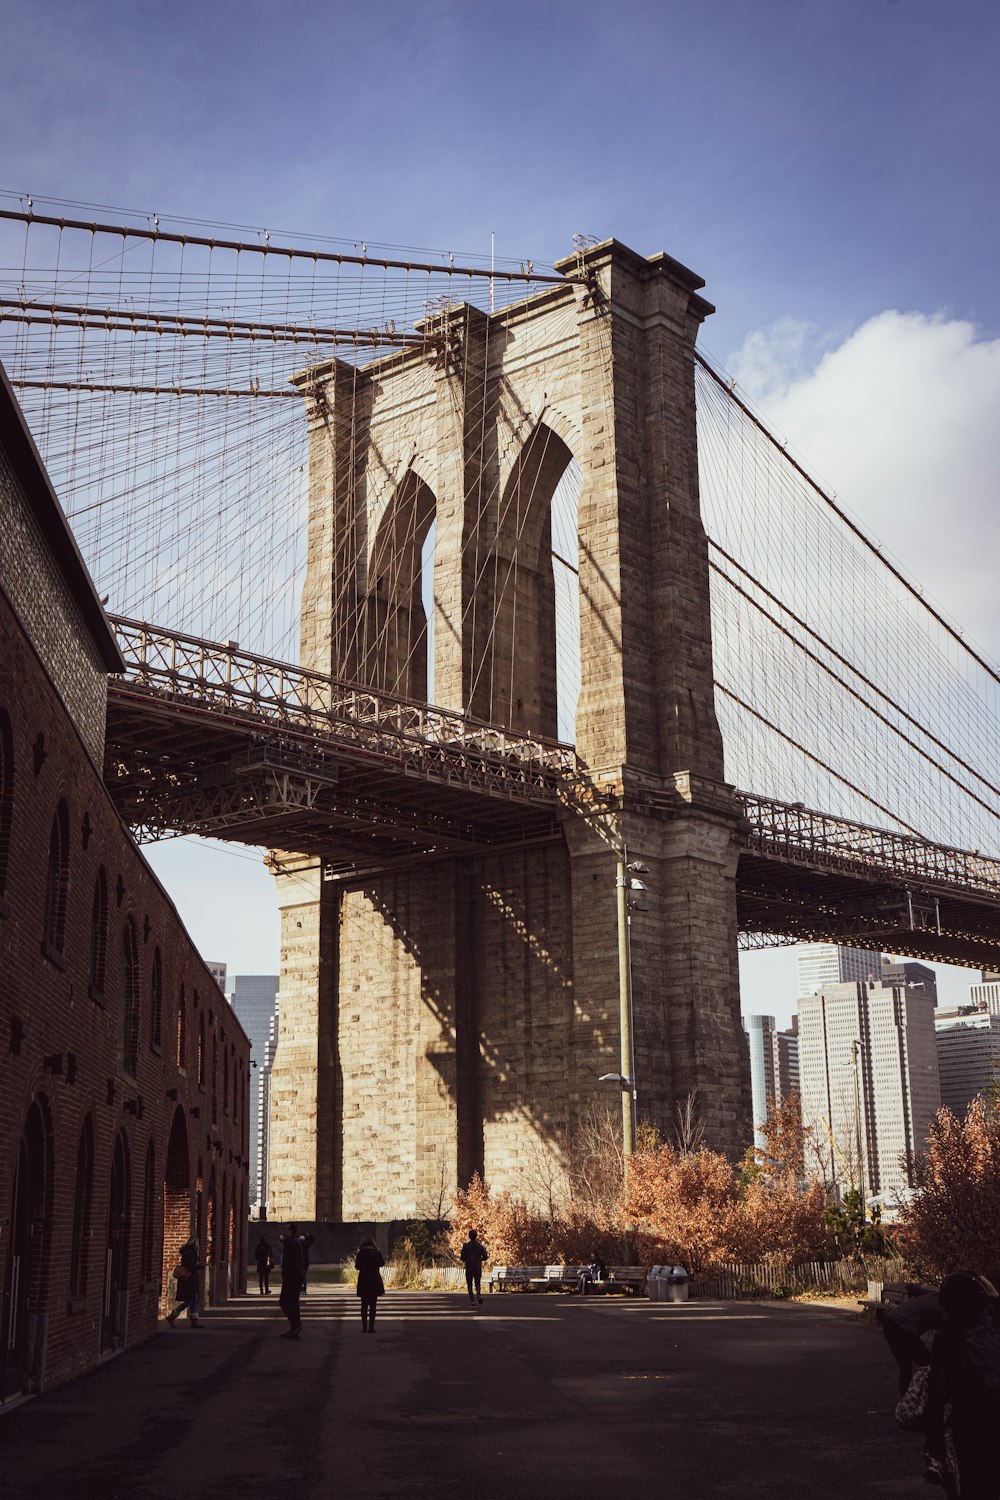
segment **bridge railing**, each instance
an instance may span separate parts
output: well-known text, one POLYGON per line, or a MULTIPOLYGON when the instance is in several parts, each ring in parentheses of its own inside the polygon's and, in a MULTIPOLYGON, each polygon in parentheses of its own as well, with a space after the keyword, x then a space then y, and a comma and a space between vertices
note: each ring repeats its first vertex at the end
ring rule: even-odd
POLYGON ((750 848, 802 863, 827 863, 842 870, 847 864, 866 874, 878 869, 895 878, 976 890, 991 898, 1000 897, 1000 860, 974 852, 948 847, 900 833, 848 821, 795 804, 789 804, 743 792, 736 793, 750 827, 750 848))
POLYGON ((578 762, 572 747, 539 737, 516 734, 452 710, 408 700, 243 651, 233 642, 217 643, 113 615, 111 619, 127 668, 127 681, 204 707, 249 713, 276 725, 308 729, 380 754, 393 751, 410 765, 444 774, 475 766, 490 767, 513 791, 516 786, 552 790, 557 782, 578 772, 578 762))

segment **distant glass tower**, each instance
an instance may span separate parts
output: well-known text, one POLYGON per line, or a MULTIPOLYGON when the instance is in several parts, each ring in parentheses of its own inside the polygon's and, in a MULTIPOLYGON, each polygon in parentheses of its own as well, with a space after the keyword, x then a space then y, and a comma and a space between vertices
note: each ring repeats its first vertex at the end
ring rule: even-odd
POLYGON ((774 1016, 750 1015, 743 1020, 749 1043, 754 1139, 758 1147, 764 1147, 763 1128, 774 1109, 787 1099, 799 1084, 797 1016, 788 1030, 777 1030, 774 1016))
MULTIPOLYGON (((249 1204, 252 1209, 258 1208, 261 1200, 261 1163, 262 1147, 266 1150, 266 1141, 262 1143, 261 1094, 261 1075, 273 1018, 276 1013, 279 977, 275 975, 241 975, 233 978, 228 994, 229 1000, 251 1043, 251 1058, 258 1065, 251 1068, 249 1114, 250 1165, 249 1170, 249 1204)), ((267 1119, 264 1115, 263 1130, 266 1135, 267 1119)))

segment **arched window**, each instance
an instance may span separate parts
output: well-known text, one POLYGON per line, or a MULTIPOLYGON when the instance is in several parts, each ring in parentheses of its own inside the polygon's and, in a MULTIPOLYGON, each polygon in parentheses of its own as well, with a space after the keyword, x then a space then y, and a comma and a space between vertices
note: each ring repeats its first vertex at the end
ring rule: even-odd
POLYGON ((64 952, 66 912, 69 877, 69 813, 65 800, 60 800, 53 821, 50 836, 45 905, 44 932, 44 943, 49 954, 61 956, 64 952))
POLYGON ((178 1068, 186 1068, 187 1046, 187 1009, 185 987, 182 981, 180 989, 177 1013, 176 1038, 176 1061, 178 1068))
POLYGON ((92 909, 90 961, 90 986, 92 991, 103 996, 106 986, 108 919, 108 888, 105 868, 100 866, 95 882, 92 909))
POLYGON ((156 1190, 155 1153, 153 1140, 150 1138, 147 1149, 143 1193, 143 1208, 140 1275, 142 1282, 148 1284, 153 1281, 154 1271, 156 1190))
POLYGON ((218 1046, 216 1038, 213 1034, 212 1043, 211 1089, 211 1116, 213 1125, 217 1123, 218 1112, 217 1095, 218 1071, 218 1046))
POLYGON ((6 710, 0 709, 0 903, 5 892, 9 859, 13 803, 13 741, 10 720, 6 710))
POLYGON ((229 1111, 229 1056, 224 1037, 222 1041, 223 1065, 223 1113, 228 1115, 229 1111))
POLYGON ((231 1047, 231 1061, 233 1085, 233 1096, 232 1111, 234 1120, 238 1118, 238 1062, 235 1045, 234 1043, 231 1047))
POLYGON ((501 495, 497 538, 496 617, 491 629, 492 641, 477 672, 472 710, 522 732, 574 738, 579 669, 579 506, 582 476, 568 446, 553 429, 539 422, 520 451, 501 495))
POLYGON ((134 1078, 137 1069, 139 1032, 139 965, 137 937, 134 922, 130 917, 123 929, 119 993, 120 1058, 123 1071, 134 1078))
POLYGON ((89 1264, 94 1157, 94 1137, 92 1119, 88 1114, 81 1131, 78 1151, 71 1250, 70 1299, 83 1299, 86 1295, 89 1264))
POLYGON ((436 531, 436 500, 432 491, 413 470, 409 470, 388 502, 374 538, 368 566, 369 588, 364 607, 360 673, 361 681, 413 699, 428 700, 433 693, 433 572, 436 531))
POLYGON ((152 1047, 159 1051, 162 1044, 162 965, 159 947, 154 949, 151 978, 150 1023, 150 1039, 152 1047))
MULTIPOLYGON (((204 1009, 199 1009, 199 1024, 197 1058, 197 1080, 200 1086, 204 1086, 205 1082, 206 1056, 206 1037, 204 1009)), ((198 992, 195 990, 195 1003, 198 1004, 198 992)))

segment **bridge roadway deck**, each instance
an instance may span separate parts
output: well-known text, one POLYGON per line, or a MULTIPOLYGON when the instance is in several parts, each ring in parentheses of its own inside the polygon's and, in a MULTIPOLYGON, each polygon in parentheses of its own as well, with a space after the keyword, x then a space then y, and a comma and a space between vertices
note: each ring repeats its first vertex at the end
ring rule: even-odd
POLYGON ((5 1494, 12 1500, 179 1500, 245 1500, 248 1496, 289 1494, 351 1500, 604 1500, 618 1496, 811 1500, 899 1500, 920 1494, 920 1437, 900 1433, 894 1424, 895 1367, 879 1333, 844 1311, 764 1303, 690 1303, 677 1306, 557 1295, 491 1297, 473 1313, 463 1293, 387 1293, 374 1334, 363 1334, 352 1293, 313 1288, 303 1304, 305 1331, 299 1342, 281 1340, 277 1298, 247 1297, 209 1315, 202 1333, 180 1325, 69 1384, 0 1416, 5 1494))
MULTIPOLYGON (((116 618, 114 623, 130 673, 109 683, 105 780, 122 815, 141 839, 177 832, 199 833, 323 861, 332 877, 350 883, 399 864, 560 840, 566 817, 599 815, 612 833, 616 808, 589 782, 571 747, 475 721, 468 716, 325 677, 222 645, 116 618)), ((732 804, 741 848, 737 880, 738 921, 745 942, 832 940, 981 968, 1000 964, 1000 861, 738 791, 732 804)), ((647 812, 660 818, 684 815, 683 799, 651 796, 647 812)))

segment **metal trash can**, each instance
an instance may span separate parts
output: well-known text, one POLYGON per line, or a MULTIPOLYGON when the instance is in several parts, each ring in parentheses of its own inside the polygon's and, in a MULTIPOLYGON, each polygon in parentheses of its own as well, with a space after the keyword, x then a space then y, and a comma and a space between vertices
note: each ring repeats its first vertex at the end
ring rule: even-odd
POLYGON ((666 1300, 673 1302, 687 1302, 689 1295, 689 1278, 686 1269, 682 1265, 669 1268, 665 1289, 666 1300))
POLYGON ((655 1265, 648 1271, 646 1286, 648 1300, 662 1300, 663 1294, 662 1273, 664 1269, 661 1265, 655 1265))

